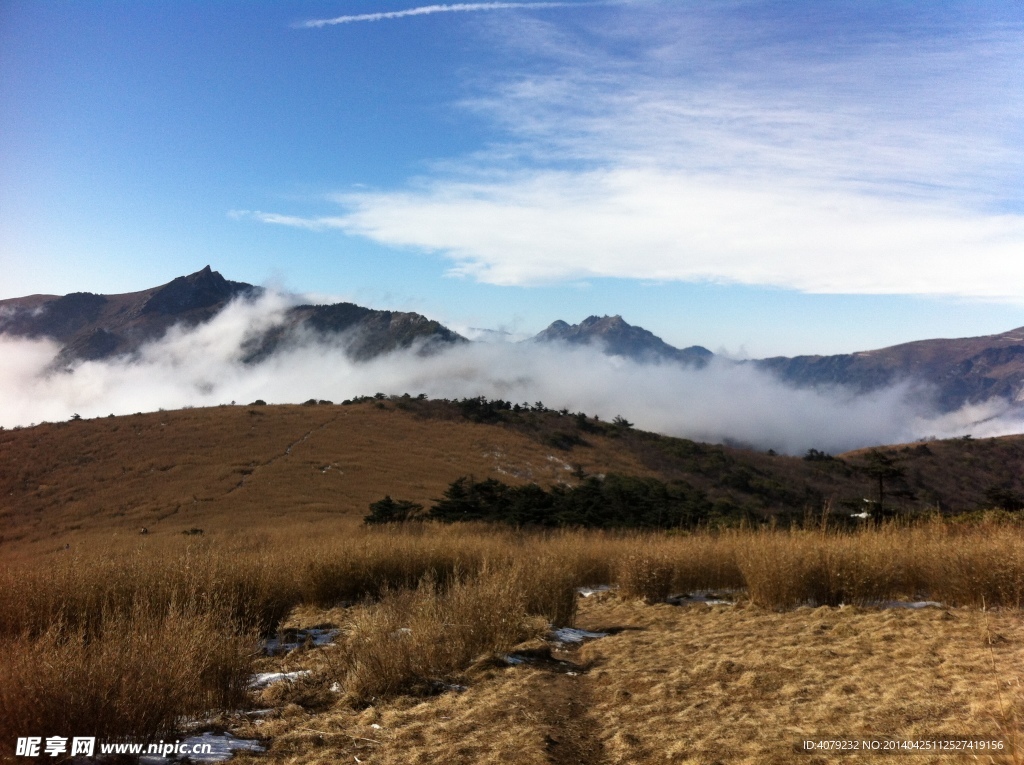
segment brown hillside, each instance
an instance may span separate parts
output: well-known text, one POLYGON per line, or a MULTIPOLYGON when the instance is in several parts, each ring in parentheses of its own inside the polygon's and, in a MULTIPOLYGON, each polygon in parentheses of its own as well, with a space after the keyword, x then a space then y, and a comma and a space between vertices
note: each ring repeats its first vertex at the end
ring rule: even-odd
MULTIPOLYGON (((681 481, 703 494, 716 513, 755 520, 778 514, 784 525, 820 515, 827 506, 837 522, 851 523, 850 514, 872 509, 878 490, 877 479, 865 473, 866 451, 804 459, 671 438, 549 410, 489 411, 451 402, 396 398, 343 405, 289 406, 227 406, 54 423, 0 433, 0 546, 2 550, 54 549, 99 535, 177 534, 194 529, 224 533, 340 519, 359 524, 370 504, 386 495, 430 505, 460 475, 508 483, 575 484, 580 474, 616 473, 681 481)), ((998 505, 1012 509, 1024 502, 1024 436, 991 439, 959 439, 881 448, 902 474, 886 481, 886 509, 902 515, 969 511, 998 505)))
POLYGON ((361 520, 369 504, 387 494, 428 504, 459 476, 492 477, 508 483, 572 481, 571 472, 577 464, 590 473, 654 474, 612 439, 599 435, 588 436, 589 447, 568 453, 554 449, 513 430, 452 419, 428 419, 398 408, 392 401, 345 406, 228 406, 46 424, 0 434, 0 533, 5 546, 39 543, 61 546, 90 531, 136 534, 143 526, 152 534, 176 534, 192 528, 226 531, 274 524, 284 519, 314 521, 343 514, 361 520))

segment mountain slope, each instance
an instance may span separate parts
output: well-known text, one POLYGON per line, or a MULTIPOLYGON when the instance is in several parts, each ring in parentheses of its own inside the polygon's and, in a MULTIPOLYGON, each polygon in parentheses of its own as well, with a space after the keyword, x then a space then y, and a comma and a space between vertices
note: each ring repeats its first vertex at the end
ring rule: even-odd
POLYGON ((75 293, 63 296, 39 295, 0 302, 0 333, 33 338, 51 338, 63 345, 59 361, 65 363, 78 359, 92 360, 130 353, 146 342, 160 337, 174 324, 194 326, 209 320, 232 299, 239 296, 256 296, 260 289, 247 284, 228 281, 208 266, 199 272, 175 279, 163 286, 133 293, 106 295, 75 293))
MULTIPOLYGON (((838 518, 870 508, 878 493, 869 452, 802 459, 671 438, 576 415, 489 406, 477 400, 451 402, 395 397, 342 405, 218 407, 54 423, 0 432, 0 548, 51 548, 94 535, 135 534, 144 526, 153 534, 178 534, 193 528, 223 530, 273 528, 284 519, 310 524, 344 515, 357 523, 384 494, 430 506, 457 477, 493 478, 508 484, 575 485, 586 476, 614 473, 682 482, 705 495, 717 516, 734 518, 782 515, 783 521, 819 515, 827 505, 838 518)), ((886 507, 910 511, 967 511, 983 506, 1024 504, 1024 436, 993 439, 957 439, 881 449, 900 474, 885 479, 886 507)))
POLYGON ((362 361, 397 350, 418 346, 423 353, 449 345, 468 342, 466 339, 436 321, 416 313, 375 310, 349 303, 327 305, 300 305, 287 310, 284 323, 276 327, 253 343, 245 358, 249 362, 261 360, 282 347, 301 342, 311 334, 319 340, 328 342, 339 341, 346 354, 354 360, 362 361))
POLYGON ((923 340, 871 351, 829 356, 775 357, 752 362, 760 368, 776 375, 785 382, 799 386, 844 385, 865 392, 905 381, 923 383, 934 388, 935 403, 944 411, 954 410, 967 403, 975 403, 998 397, 1014 402, 1022 401, 1024 390, 1024 327, 996 335, 968 338, 923 340))

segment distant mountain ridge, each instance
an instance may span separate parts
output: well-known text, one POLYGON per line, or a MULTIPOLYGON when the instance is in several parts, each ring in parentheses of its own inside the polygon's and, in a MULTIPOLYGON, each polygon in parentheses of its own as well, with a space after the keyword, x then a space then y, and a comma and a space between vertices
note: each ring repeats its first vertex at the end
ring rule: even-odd
POLYGON ((801 387, 844 385, 866 393, 904 381, 923 383, 934 388, 935 404, 944 411, 952 411, 968 403, 977 403, 993 398, 1001 398, 1014 403, 1024 402, 1024 326, 1001 334, 967 338, 922 340, 876 350, 827 356, 774 357, 753 362, 759 368, 772 373, 785 382, 801 387))
POLYGON ((621 356, 648 363, 666 361, 684 364, 700 368, 704 367, 715 354, 702 346, 692 346, 682 349, 672 346, 644 328, 628 324, 619 315, 602 317, 590 316, 578 324, 572 325, 560 320, 554 322, 532 339, 538 342, 561 342, 578 345, 599 344, 607 354, 621 356))
MULTIPOLYGON (((207 322, 236 298, 257 298, 264 292, 261 287, 228 280, 209 266, 195 273, 179 277, 162 286, 138 292, 114 295, 75 293, 63 296, 39 295, 0 301, 0 333, 31 338, 49 338, 63 345, 56 364, 64 365, 83 360, 95 360, 133 354, 145 343, 161 338, 170 327, 178 324, 191 327, 207 322)), ((356 360, 365 360, 384 353, 418 344, 426 348, 468 341, 439 323, 419 314, 376 310, 347 303, 330 305, 301 305, 288 308, 282 323, 247 343, 244 361, 257 361, 311 333, 323 338, 339 340, 345 353, 356 360)))
MULTIPOLYGON (((62 296, 36 295, 0 301, 0 334, 34 338, 51 338, 62 345, 56 366, 134 354, 143 344, 160 338, 175 324, 191 327, 206 323, 234 299, 259 297, 264 291, 258 286, 228 280, 209 267, 149 290, 115 295, 100 295, 82 292, 62 296)), ((996 398, 1015 405, 1024 404, 1024 331, 1023 327, 1000 334, 968 338, 923 340, 875 350, 827 356, 776 357, 743 362, 772 375, 788 385, 806 388, 844 386, 862 394, 903 382, 919 386, 933 398, 934 405, 944 412, 996 398)), ((355 361, 364 361, 389 352, 414 347, 427 352, 470 341, 438 322, 416 313, 374 310, 347 302, 330 305, 300 305, 287 308, 280 323, 245 343, 242 359, 253 363, 313 337, 330 342, 355 361)), ((589 316, 577 325, 558 320, 532 338, 532 342, 592 345, 607 353, 646 363, 675 363, 699 370, 718 357, 700 345, 678 349, 642 327, 628 324, 621 316, 589 316)))
POLYGON ((0 333, 33 338, 51 338, 63 345, 59 361, 65 363, 77 360, 94 360, 130 353, 149 341, 159 338, 174 324, 195 326, 209 320, 236 296, 257 296, 262 290, 252 285, 227 280, 208 266, 195 274, 177 278, 162 286, 134 293, 104 295, 82 292, 63 296, 39 295, 0 301, 0 333))
MULTIPOLYGON (((995 398, 1014 404, 1024 404, 1024 326, 1001 334, 969 338, 921 340, 875 350, 827 356, 776 357, 737 363, 748 363, 789 385, 800 388, 847 387, 858 393, 868 393, 901 383, 919 387, 939 410, 946 412, 995 398)), ((702 368, 717 356, 702 346, 675 348, 643 328, 630 325, 619 316, 591 316, 575 326, 558 320, 533 338, 542 342, 558 341, 574 344, 600 344, 605 352, 648 363, 669 361, 702 368)))
POLYGON ((340 303, 327 305, 301 305, 290 308, 286 316, 286 323, 268 332, 249 348, 244 360, 248 362, 258 361, 291 344, 301 343, 305 334, 314 333, 321 339, 338 341, 349 359, 365 361, 381 355, 421 344, 421 350, 428 351, 470 341, 436 321, 416 313, 374 310, 350 303, 340 303))

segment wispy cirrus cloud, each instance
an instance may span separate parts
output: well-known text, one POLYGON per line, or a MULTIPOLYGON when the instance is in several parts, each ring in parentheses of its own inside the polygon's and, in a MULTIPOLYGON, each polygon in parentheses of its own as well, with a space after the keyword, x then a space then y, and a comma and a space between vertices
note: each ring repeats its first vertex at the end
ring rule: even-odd
POLYGON ((544 61, 487 83, 462 106, 491 119, 500 131, 490 145, 396 188, 337 195, 341 215, 317 218, 260 214, 265 222, 343 232, 390 245, 439 255, 452 262, 452 273, 495 284, 525 285, 593 277, 729 282, 825 293, 952 295, 1024 301, 1024 135, 1017 116, 1024 108, 1018 73, 1024 68, 1021 20, 968 20, 907 9, 899 19, 834 9, 799 14, 769 2, 680 7, 656 2, 607 8, 573 32, 555 22, 524 17, 494 36, 544 61))
POLYGON ((573 3, 559 2, 488 2, 476 3, 436 4, 394 11, 346 15, 325 19, 310 20, 296 24, 296 28, 319 28, 343 24, 389 20, 440 13, 485 11, 519 9, 540 9, 564 7, 573 3))
POLYGON ((285 226, 315 231, 344 228, 345 222, 343 218, 335 216, 326 216, 314 218, 309 218, 255 210, 232 210, 228 212, 228 217, 237 220, 250 219, 269 224, 285 226))

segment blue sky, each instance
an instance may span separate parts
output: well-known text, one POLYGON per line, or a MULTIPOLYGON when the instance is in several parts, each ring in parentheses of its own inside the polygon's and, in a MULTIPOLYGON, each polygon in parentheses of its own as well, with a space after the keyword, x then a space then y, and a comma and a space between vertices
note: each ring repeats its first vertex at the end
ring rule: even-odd
POLYGON ((0 2, 0 298, 81 290, 111 293, 143 289, 209 264, 228 277, 377 307, 419 311, 461 329, 480 327, 535 333, 553 320, 617 313, 674 343, 752 355, 843 352, 927 337, 993 333, 1024 325, 1024 16, 1020 3, 603 2, 433 4, 379 0, 292 3, 0 2))

